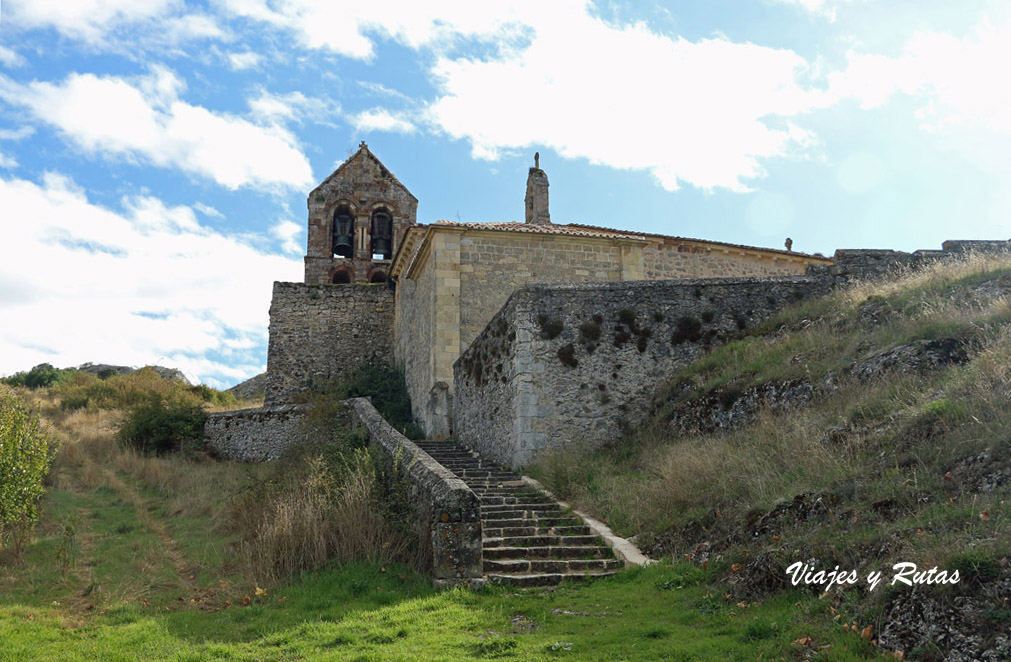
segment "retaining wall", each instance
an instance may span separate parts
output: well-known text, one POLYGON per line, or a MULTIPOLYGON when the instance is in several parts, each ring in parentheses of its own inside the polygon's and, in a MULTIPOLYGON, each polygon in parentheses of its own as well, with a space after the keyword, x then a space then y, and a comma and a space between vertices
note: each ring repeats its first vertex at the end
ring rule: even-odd
POLYGON ((300 430, 300 423, 304 415, 305 405, 284 405, 214 413, 208 415, 204 430, 206 444, 222 456, 236 461, 259 462, 277 459, 286 447, 304 438, 300 430))
POLYGON ((516 468, 529 463, 547 449, 571 443, 589 449, 618 437, 624 427, 642 421, 656 387, 681 367, 702 356, 708 349, 755 325, 785 305, 825 291, 824 281, 806 277, 711 279, 527 286, 516 292, 454 365, 454 431, 460 442, 497 461, 516 468))

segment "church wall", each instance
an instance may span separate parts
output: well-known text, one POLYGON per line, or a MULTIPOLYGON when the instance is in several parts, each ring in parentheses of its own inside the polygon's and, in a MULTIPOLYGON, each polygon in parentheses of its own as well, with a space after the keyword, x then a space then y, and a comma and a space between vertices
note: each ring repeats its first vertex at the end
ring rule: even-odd
POLYGON ((619 437, 624 426, 638 423, 646 413, 655 388, 681 367, 702 355, 708 348, 738 334, 787 304, 825 290, 826 280, 802 277, 757 278, 542 285, 531 285, 517 291, 455 363, 454 431, 460 442, 495 460, 517 468, 531 462, 547 449, 569 443, 589 449, 619 437))
MULTIPOLYGON (((466 348, 480 332, 516 289, 532 283, 575 282, 600 282, 642 279, 639 247, 596 238, 495 232, 469 232, 460 238, 460 348, 466 348)), ((450 360, 449 366, 458 357, 458 351, 450 360)))
POLYGON ((393 365, 393 349, 394 292, 386 284, 366 285, 308 285, 300 283, 275 282, 270 310, 265 406, 289 403, 295 394, 308 388, 315 382, 346 375, 361 365, 393 365))
POLYGON ((412 412, 416 420, 428 431, 429 427, 425 414, 425 406, 429 392, 435 382, 432 357, 435 320, 435 278, 433 262, 429 261, 430 253, 418 257, 419 263, 411 278, 401 277, 397 284, 395 327, 396 350, 395 354, 396 364, 404 371, 406 384, 412 403, 412 412))
POLYGON ((664 280, 684 278, 708 278, 803 275, 807 264, 799 257, 791 259, 788 255, 762 254, 753 251, 688 242, 674 238, 664 238, 643 249, 645 278, 649 280, 664 280))

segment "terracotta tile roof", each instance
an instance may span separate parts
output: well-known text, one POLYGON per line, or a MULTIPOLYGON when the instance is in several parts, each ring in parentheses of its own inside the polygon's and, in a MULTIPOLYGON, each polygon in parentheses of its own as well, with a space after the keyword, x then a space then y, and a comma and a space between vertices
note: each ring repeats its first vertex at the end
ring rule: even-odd
POLYGON ((428 225, 420 224, 411 227, 404 243, 395 258, 392 272, 399 273, 409 271, 417 257, 416 253, 412 254, 414 246, 428 230, 441 227, 493 231, 603 238, 621 238, 636 241, 647 241, 659 239, 679 241, 745 251, 780 255, 800 260, 823 261, 830 264, 831 259, 820 256, 797 252, 717 241, 641 232, 635 232, 583 224, 560 224, 541 225, 516 222, 463 222, 440 220, 428 225))
POLYGON ((457 227, 466 229, 519 232, 571 236, 582 236, 604 238, 614 237, 616 234, 629 239, 646 240, 646 235, 638 233, 614 231, 603 228, 594 228, 590 226, 559 225, 555 224, 543 225, 514 222, 459 222, 440 220, 433 225, 441 227, 457 227))
POLYGON ((807 258, 832 262, 829 258, 823 256, 772 248, 760 247, 710 240, 641 232, 633 232, 584 224, 570 224, 566 227, 582 229, 604 234, 605 236, 622 235, 627 235, 639 237, 672 239, 703 244, 723 246, 743 250, 760 251, 764 253, 773 253, 798 258, 807 258))

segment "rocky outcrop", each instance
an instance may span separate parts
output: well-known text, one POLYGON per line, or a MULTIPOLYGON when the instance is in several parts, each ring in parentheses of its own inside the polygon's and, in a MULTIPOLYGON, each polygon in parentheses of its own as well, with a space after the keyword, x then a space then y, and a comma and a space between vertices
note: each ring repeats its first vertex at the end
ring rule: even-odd
MULTIPOLYGON (((85 363, 77 368, 79 371, 96 375, 103 378, 114 375, 123 375, 132 374, 139 369, 126 366, 85 363)), ((159 366, 146 366, 144 367, 152 370, 161 377, 166 379, 179 381, 192 386, 192 382, 187 378, 183 372, 177 369, 159 366)))
POLYGON ((264 397, 266 383, 267 373, 263 372, 226 390, 227 393, 230 393, 238 399, 245 400, 252 400, 264 397))
MULTIPOLYGON (((708 434, 733 430, 754 422, 759 412, 763 409, 774 412, 805 404, 837 389, 838 375, 829 373, 816 382, 805 379, 775 380, 740 389, 729 386, 720 387, 699 395, 692 393, 694 387, 687 383, 675 388, 671 398, 675 403, 667 415, 669 429, 676 434, 708 434)), ((970 343, 961 338, 942 338, 934 340, 919 340, 884 350, 851 365, 845 372, 863 383, 891 373, 920 374, 968 362, 971 350, 970 343)), ((665 402, 653 402, 654 411, 659 410, 665 402)))
POLYGON ((954 596, 939 593, 936 586, 916 586, 902 591, 887 605, 883 620, 884 624, 878 637, 878 647, 888 651, 903 650, 907 659, 942 659, 948 662, 997 662, 1011 659, 1011 635, 1006 624, 1009 617, 1008 597, 1011 593, 1011 578, 1006 576, 993 581, 981 583, 963 579, 956 587, 961 587, 954 596))
POLYGON ((852 366, 849 372, 862 382, 870 381, 885 372, 896 372, 902 374, 924 373, 950 366, 963 364, 968 361, 969 355, 965 342, 957 338, 942 338, 934 340, 919 340, 883 351, 852 366))

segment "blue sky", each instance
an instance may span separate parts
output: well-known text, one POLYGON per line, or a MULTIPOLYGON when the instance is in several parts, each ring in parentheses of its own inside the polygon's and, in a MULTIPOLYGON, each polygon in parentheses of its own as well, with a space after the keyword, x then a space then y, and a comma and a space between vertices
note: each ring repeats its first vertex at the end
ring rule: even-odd
POLYGON ((194 379, 223 388, 263 370, 271 281, 301 280, 307 192, 364 141, 419 199, 418 220, 520 221, 526 171, 536 150, 551 181, 551 219, 772 247, 792 236, 795 250, 830 254, 839 247, 936 248, 946 238, 1011 238, 1011 4, 988 0, 703 0, 676 2, 607 2, 508 0, 427 2, 310 0, 7 0, 0 5, 0 376, 46 361, 61 366, 92 362, 178 366, 194 379))

